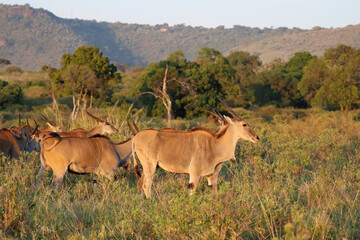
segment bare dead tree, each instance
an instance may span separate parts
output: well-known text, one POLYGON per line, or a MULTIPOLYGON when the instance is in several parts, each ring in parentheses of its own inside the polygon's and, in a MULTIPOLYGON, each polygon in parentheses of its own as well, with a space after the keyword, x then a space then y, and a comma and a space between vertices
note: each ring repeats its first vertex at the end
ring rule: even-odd
POLYGON ((166 65, 162 86, 158 88, 154 89, 154 91, 152 92, 142 92, 141 95, 147 94, 151 94, 152 95, 156 98, 161 100, 163 103, 167 111, 168 125, 168 127, 171 127, 172 113, 172 102, 170 97, 167 92, 167 86, 168 78, 167 80, 168 69, 168 65, 166 65))

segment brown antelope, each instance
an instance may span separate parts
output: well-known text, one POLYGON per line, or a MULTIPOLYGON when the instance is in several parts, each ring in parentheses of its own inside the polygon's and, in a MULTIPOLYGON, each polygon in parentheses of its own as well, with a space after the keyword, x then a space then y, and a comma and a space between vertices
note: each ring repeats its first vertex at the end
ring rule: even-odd
MULTIPOLYGON (((63 138, 58 133, 52 132, 45 132, 40 134, 39 139, 41 146, 41 168, 37 176, 39 177, 46 171, 52 170, 54 175, 53 186, 54 188, 60 186, 65 173, 68 171, 72 173, 78 173, 82 174, 87 173, 94 173, 97 175, 102 175, 110 178, 115 176, 115 171, 120 167, 126 164, 127 160, 131 153, 131 152, 123 158, 119 155, 115 145, 106 137, 98 135, 90 138, 63 138)), ((38 186, 40 182, 40 177, 35 184, 38 186)))
MULTIPOLYGON (((89 130, 81 129, 75 129, 71 131, 67 132, 61 131, 55 131, 62 137, 91 137, 97 135, 103 135, 106 133, 113 133, 118 131, 115 127, 108 122, 97 117, 91 114, 87 111, 86 112, 87 114, 94 119, 98 121, 98 125, 93 128, 89 130)), ((55 125, 44 116, 42 116, 43 118, 52 129, 50 131, 62 129, 59 125, 55 125)))
POLYGON ((26 150, 30 152, 36 148, 36 142, 34 139, 34 134, 37 130, 38 126, 30 132, 29 128, 22 128, 21 125, 20 114, 19 117, 19 128, 13 127, 9 129, 0 129, 0 151, 4 153, 4 155, 13 158, 19 159, 20 155, 20 151, 26 150))
MULTIPOLYGON (((57 186, 61 183, 63 175, 59 177, 55 172, 62 172, 65 167, 64 166, 68 164, 68 171, 74 173, 94 173, 98 175, 113 176, 116 169, 120 167, 127 167, 127 161, 131 155, 132 151, 132 137, 120 143, 113 143, 106 137, 100 135, 96 135, 89 138, 62 138, 58 133, 52 132, 44 132, 38 139, 41 143, 41 153, 40 157, 41 163, 41 167, 37 177, 41 177, 45 170, 48 171, 53 170, 54 174, 54 186, 57 186), (108 154, 97 158, 96 157, 99 150, 93 146, 94 141, 98 145, 102 142, 102 154, 108 154), (67 161, 61 163, 57 160, 59 155, 63 156, 66 155, 67 161), (76 144, 72 146, 71 152, 66 148, 71 145, 71 143, 76 144), (58 148, 59 141, 63 141, 62 145, 58 148), (115 155, 120 159, 115 160, 115 155), (84 168, 75 167, 80 165, 84 168), (65 150, 65 153, 60 152, 65 150), (109 146, 110 143, 112 147, 109 146), (56 147, 53 151, 52 149, 56 147), (98 161, 98 166, 96 165, 98 161)), ((134 136, 136 133, 128 122, 129 127, 134 136)), ((40 182, 40 178, 36 182, 36 186, 38 186, 40 182)), ((137 125, 133 122, 135 129, 138 131, 137 125)))
POLYGON ((169 172, 180 173, 186 173, 190 175, 189 186, 191 196, 196 190, 198 182, 201 176, 211 176, 217 171, 220 164, 233 158, 236 145, 239 139, 254 142, 259 141, 259 138, 246 122, 236 115, 231 108, 226 105, 221 99, 220 101, 225 108, 235 119, 224 116, 227 122, 219 131, 214 132, 204 128, 195 128, 189 131, 169 130, 164 131, 152 130, 145 130, 138 133, 133 140, 133 154, 137 155, 143 169, 143 175, 139 181, 138 188, 143 188, 146 198, 151 198, 151 188, 153 177, 158 166, 169 172))

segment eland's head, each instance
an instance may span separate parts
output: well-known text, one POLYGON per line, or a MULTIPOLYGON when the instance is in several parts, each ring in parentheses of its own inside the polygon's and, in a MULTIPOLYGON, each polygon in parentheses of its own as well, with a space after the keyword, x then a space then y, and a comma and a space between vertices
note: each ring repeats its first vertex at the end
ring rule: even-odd
POLYGON ((101 130, 101 134, 109 133, 109 134, 118 132, 118 131, 112 124, 107 121, 101 119, 93 115, 87 111, 86 112, 89 116, 97 121, 98 121, 98 126, 101 130))
POLYGON ((237 137, 247 141, 255 142, 254 143, 259 141, 259 137, 249 125, 247 122, 242 119, 226 104, 220 99, 219 99, 221 103, 224 107, 233 117, 233 119, 229 117, 225 116, 223 116, 223 120, 226 123, 234 126, 236 130, 237 137))

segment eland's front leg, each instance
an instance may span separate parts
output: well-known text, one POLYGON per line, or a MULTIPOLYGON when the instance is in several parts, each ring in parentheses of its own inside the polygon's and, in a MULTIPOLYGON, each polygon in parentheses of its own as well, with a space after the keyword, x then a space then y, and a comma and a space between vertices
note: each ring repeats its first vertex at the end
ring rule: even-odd
POLYGON ((196 174, 190 174, 189 184, 188 187, 190 190, 189 196, 192 196, 196 191, 197 186, 200 178, 200 175, 196 174))
POLYGON ((213 174, 211 176, 207 177, 208 181, 208 185, 212 188, 214 189, 214 193, 217 194, 217 183, 218 175, 220 171, 223 164, 224 163, 221 163, 217 165, 215 169, 213 174))

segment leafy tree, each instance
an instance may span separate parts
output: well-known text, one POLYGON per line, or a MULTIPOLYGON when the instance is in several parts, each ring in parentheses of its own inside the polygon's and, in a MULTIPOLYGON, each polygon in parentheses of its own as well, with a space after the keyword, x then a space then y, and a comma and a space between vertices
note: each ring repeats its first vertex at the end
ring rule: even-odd
POLYGON ((316 93, 322 85, 322 84, 325 80, 329 78, 329 69, 326 65, 324 60, 320 58, 315 58, 311 60, 310 60, 307 66, 304 67, 304 73, 298 85, 298 88, 307 104, 310 105, 310 100, 314 97, 316 93))
POLYGON ((219 66, 213 62, 226 61, 216 50, 206 49, 202 49, 205 51, 200 52, 197 62, 193 62, 187 61, 181 51, 177 51, 169 55, 167 59, 158 63, 150 63, 137 80, 137 85, 132 91, 134 94, 139 92, 140 100, 148 108, 148 114, 155 116, 162 116, 170 109, 166 105, 171 102, 172 117, 193 117, 201 115, 210 110, 218 105, 217 97, 223 97, 222 88, 220 81, 221 73, 219 66), (163 102, 164 90, 164 77, 168 65, 168 71, 166 77, 166 93, 168 96, 167 104, 163 102))
POLYGON ((245 106, 249 101, 247 94, 248 86, 253 83, 256 73, 261 65, 261 62, 258 56, 252 55, 251 56, 248 52, 238 51, 230 54, 227 58, 231 67, 236 71, 235 76, 233 88, 232 105, 240 105, 245 106))
POLYGON ((260 105, 273 104, 280 106, 288 106, 303 107, 307 105, 303 98, 299 89, 298 84, 304 73, 304 67, 315 57, 307 52, 297 52, 288 62, 284 62, 279 59, 274 59, 271 63, 267 65, 256 75, 254 83, 247 88, 249 97, 253 103, 260 105))
POLYGON ((5 65, 9 65, 12 63, 10 61, 6 59, 0 58, 0 67, 4 66, 5 65))
POLYGON ((274 104, 278 106, 296 106, 300 98, 300 94, 297 88, 297 80, 290 77, 286 68, 286 63, 278 62, 280 63, 275 64, 274 63, 270 69, 264 69, 257 74, 253 85, 249 86, 250 91, 253 96, 249 99, 252 99, 254 104, 261 105, 274 104))
POLYGON ((293 57, 290 58, 286 65, 286 70, 289 77, 297 80, 300 81, 304 73, 304 68, 308 63, 311 60, 317 57, 310 54, 311 53, 304 51, 306 52, 299 52, 295 53, 293 57))
POLYGON ((359 102, 360 72, 360 53, 354 48, 344 45, 340 45, 334 48, 325 49, 324 55, 321 59, 311 61, 307 67, 303 78, 300 85, 299 84, 300 89, 305 96, 310 96, 309 99, 313 106, 318 106, 325 107, 329 109, 339 109, 346 115, 351 108, 357 106, 359 102))
POLYGON ((170 121, 173 117, 173 110, 179 108, 176 104, 175 100, 181 99, 183 94, 189 90, 186 78, 184 71, 190 62, 186 60, 182 51, 177 51, 171 54, 170 54, 166 61, 161 61, 158 63, 150 63, 137 80, 137 84, 131 92, 135 93, 139 92, 142 97, 140 99, 147 107, 151 111, 151 115, 163 115, 164 113, 163 108, 165 107, 167 114, 169 126, 170 125, 170 121), (161 100, 161 105, 157 104, 156 100, 161 100), (149 94, 153 97, 151 98, 144 96, 149 94))
POLYGON ((191 88, 195 94, 189 95, 183 98, 182 102, 186 111, 186 116, 190 118, 205 114, 214 108, 218 109, 220 105, 217 98, 223 98, 224 96, 222 85, 217 75, 217 70, 216 65, 212 64, 193 64, 192 68, 188 69, 187 74, 191 88))
POLYGON ((87 97, 90 96, 90 105, 92 105, 92 98, 98 96, 100 92, 112 86, 119 82, 121 78, 120 74, 116 73, 117 69, 114 64, 110 64, 108 57, 102 56, 102 52, 100 52, 98 47, 90 46, 83 46, 76 49, 73 55, 67 53, 62 56, 62 67, 58 70, 46 67, 42 69, 47 69, 52 80, 53 88, 57 90, 58 95, 73 95, 73 102, 74 106, 72 116, 73 121, 80 109, 81 102, 85 108, 87 104, 87 97))
POLYGON ((14 83, 12 84, 8 84, 8 82, 0 80, 0 109, 3 109, 14 104, 19 104, 22 102, 23 98, 23 94, 22 89, 19 85, 14 83))
POLYGON ((209 104, 204 103, 203 107, 198 108, 203 110, 211 106, 214 108, 213 101, 216 101, 216 97, 221 97, 225 96, 225 99, 229 104, 234 105, 239 97, 239 84, 237 84, 235 77, 235 71, 229 63, 228 59, 224 57, 220 52, 212 48, 203 47, 199 50, 199 54, 196 61, 199 65, 199 69, 196 71, 200 71, 203 75, 198 77, 197 74, 192 74, 192 76, 196 76, 193 80, 193 85, 197 87, 198 91, 204 91, 201 89, 207 89, 208 93, 203 92, 203 97, 206 99, 210 98, 214 98, 214 100, 210 100, 209 104), (214 89, 213 91, 209 89, 211 85, 214 89), (196 78, 198 82, 194 82, 196 78), (218 84, 222 85, 219 88, 218 84), (205 97, 206 94, 209 97, 205 97))

